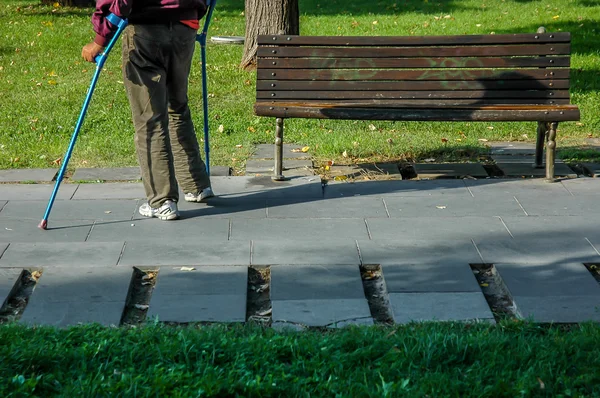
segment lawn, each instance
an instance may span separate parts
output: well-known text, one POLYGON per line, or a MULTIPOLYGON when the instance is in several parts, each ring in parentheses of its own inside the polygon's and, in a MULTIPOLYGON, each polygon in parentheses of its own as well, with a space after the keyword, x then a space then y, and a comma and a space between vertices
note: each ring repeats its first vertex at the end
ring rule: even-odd
MULTIPOLYGON (((80 60, 81 47, 93 38, 90 20, 91 10, 40 5, 38 0, 3 0, 0 8, 0 169, 57 167, 66 149, 93 73, 93 66, 80 60)), ((531 1, 527 0, 424 0, 360 2, 356 0, 300 0, 302 35, 425 35, 535 32, 541 24, 551 31, 570 31, 573 35, 572 56, 572 101, 581 107, 582 119, 580 123, 569 122, 559 125, 558 147, 571 157, 577 157, 577 150, 588 137, 600 137, 600 121, 597 116, 600 102, 600 42, 598 30, 600 19, 600 3, 588 0, 531 1)), ((287 125, 285 141, 306 145, 315 159, 354 162, 378 160, 473 159, 485 151, 483 140, 513 140, 534 141, 536 123, 432 123, 332 121, 293 119, 287 125)), ((242 170, 254 144, 273 142, 274 120, 254 116, 252 110, 255 92, 255 73, 239 70, 242 48, 238 45, 219 45, 210 43, 207 50, 212 162, 242 170)), ((120 69, 120 52, 117 48, 111 55, 101 76, 73 155, 69 168, 86 167, 132 166, 136 164, 129 110, 123 87, 120 69)), ((244 35, 243 0, 219 0, 209 35, 244 35)), ((194 120, 201 136, 202 117, 201 72, 198 50, 191 77, 190 95, 194 120)))
POLYGON ((335 331, 279 332, 254 326, 203 326, 173 327, 154 325, 138 328, 107 328, 85 326, 62 330, 43 328, 36 329, 10 325, 0 326, 0 396, 127 396, 226 396, 261 397, 271 396, 368 397, 439 397, 443 396, 466 397, 591 397, 600 395, 600 326, 588 324, 569 327, 546 327, 520 322, 508 322, 497 325, 426 324, 391 327, 353 328, 335 331))

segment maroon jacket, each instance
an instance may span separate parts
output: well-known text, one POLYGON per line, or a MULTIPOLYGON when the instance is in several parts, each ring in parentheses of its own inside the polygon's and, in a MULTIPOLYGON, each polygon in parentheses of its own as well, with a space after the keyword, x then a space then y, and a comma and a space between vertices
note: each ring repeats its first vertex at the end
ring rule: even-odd
POLYGON ((205 15, 207 8, 205 0, 96 0, 96 10, 92 17, 92 22, 96 36, 94 40, 99 45, 106 46, 116 30, 116 27, 107 21, 105 17, 113 12, 116 16, 128 18, 130 23, 145 24, 171 22, 186 20, 199 20, 205 15))

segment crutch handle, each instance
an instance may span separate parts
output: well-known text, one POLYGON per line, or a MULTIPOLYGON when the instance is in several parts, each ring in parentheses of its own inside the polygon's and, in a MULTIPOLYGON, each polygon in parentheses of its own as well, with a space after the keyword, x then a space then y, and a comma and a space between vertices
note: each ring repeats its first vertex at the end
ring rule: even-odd
POLYGON ((103 52, 103 53, 95 57, 95 62, 98 68, 102 68, 105 62, 110 51, 118 38, 127 25, 129 20, 119 17, 111 12, 106 18, 111 24, 117 27, 117 30, 110 42, 103 52))

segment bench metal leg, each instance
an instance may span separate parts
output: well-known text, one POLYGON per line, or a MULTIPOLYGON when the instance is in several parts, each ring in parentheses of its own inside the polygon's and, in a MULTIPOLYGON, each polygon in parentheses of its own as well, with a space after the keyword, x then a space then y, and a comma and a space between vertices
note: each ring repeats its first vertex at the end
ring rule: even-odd
POLYGON ((284 122, 284 118, 276 118, 276 126, 275 149, 275 155, 274 174, 271 178, 275 181, 281 181, 285 180, 283 173, 283 142, 284 122))
POLYGON ((539 168, 537 169, 543 168, 544 147, 547 133, 548 131, 548 126, 546 122, 538 122, 537 137, 536 147, 534 168, 539 168))
POLYGON ((557 132, 558 122, 549 123, 549 127, 548 132, 546 146, 546 181, 551 182, 555 181, 554 175, 556 151, 556 136, 557 132))

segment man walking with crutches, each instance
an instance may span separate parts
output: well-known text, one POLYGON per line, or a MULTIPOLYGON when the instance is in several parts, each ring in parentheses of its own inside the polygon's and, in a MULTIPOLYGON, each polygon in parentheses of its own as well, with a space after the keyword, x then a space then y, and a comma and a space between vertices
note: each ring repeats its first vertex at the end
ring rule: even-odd
POLYGON ((101 53, 117 28, 105 18, 112 13, 129 19, 129 26, 123 31, 123 69, 124 83, 131 108, 135 132, 135 144, 141 171, 143 184, 148 201, 139 208, 140 214, 147 217, 156 217, 162 220, 174 220, 179 218, 177 203, 179 199, 178 182, 185 194, 185 201, 200 202, 213 196, 210 180, 200 154, 199 147, 188 104, 188 81, 200 19, 206 14, 207 6, 205 0, 97 0, 96 7, 92 20, 96 36, 93 42, 83 47, 82 55, 88 62, 94 62, 95 57, 101 53))

